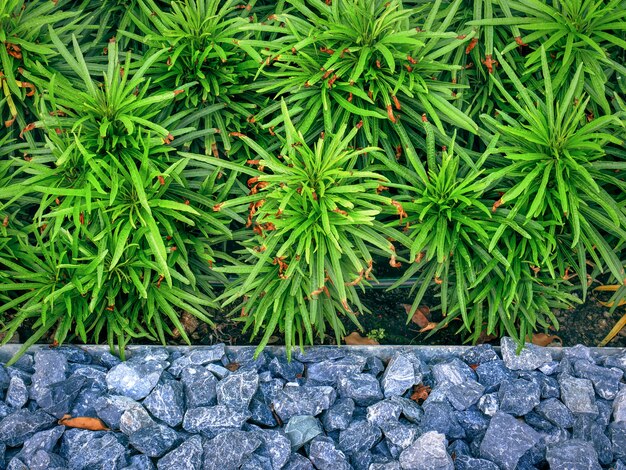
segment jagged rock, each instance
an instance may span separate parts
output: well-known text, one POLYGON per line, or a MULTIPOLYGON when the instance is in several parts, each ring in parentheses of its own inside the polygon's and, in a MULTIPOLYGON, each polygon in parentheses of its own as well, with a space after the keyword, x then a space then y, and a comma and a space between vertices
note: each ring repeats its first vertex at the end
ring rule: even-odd
POLYGON ((28 401, 29 397, 29 393, 27 388, 22 378, 15 376, 10 379, 5 399, 5 402, 10 406, 14 408, 21 408, 25 406, 28 401))
POLYGON ((69 429, 63 434, 61 449, 61 456, 67 460, 70 470, 87 469, 112 469, 125 466, 126 462, 126 449, 115 437, 112 432, 96 432, 79 429, 69 429))
POLYGON ((565 405, 569 408, 572 413, 576 414, 597 415, 599 412, 595 399, 595 395, 592 383, 587 379, 579 379, 563 374, 559 376, 559 382, 561 389, 561 398, 565 405))
POLYGON ((155 425, 142 427, 129 436, 129 443, 135 448, 144 454, 150 457, 161 457, 176 445, 180 443, 181 439, 176 431, 164 425, 158 424, 153 424, 155 425))
POLYGON ((613 404, 613 420, 616 422, 626 421, 626 386, 619 391, 619 392, 615 398, 613 404))
POLYGON ((477 403, 485 391, 485 387, 476 381, 474 380, 467 380, 458 384, 450 385, 447 392, 447 396, 448 400, 453 407, 458 410, 465 410, 477 403))
POLYGON ((550 352, 547 348, 537 346, 527 342, 519 355, 516 353, 518 345, 511 337, 503 337, 501 340, 501 352, 504 363, 510 370, 533 370, 537 369, 543 365, 549 363, 552 359, 550 352))
POLYGON ((503 361, 496 360, 494 361, 490 361, 479 365, 475 371, 478 377, 478 382, 483 385, 488 393, 495 391, 499 387, 502 382, 510 381, 517 378, 517 374, 511 370, 507 369, 503 361))
POLYGON ((156 424, 146 410, 141 405, 137 407, 132 407, 123 412, 122 416, 120 417, 119 426, 121 432, 128 436, 145 427, 151 427, 156 424))
POLYGON ((220 380, 225 377, 231 373, 229 370, 222 366, 218 364, 214 363, 211 363, 207 365, 206 364, 205 369, 212 373, 216 378, 220 380))
POLYGON ((539 385, 533 382, 522 379, 515 379, 517 380, 503 382, 500 386, 498 394, 500 402, 500 411, 517 416, 525 415, 540 403, 540 389, 539 385))
POLYGON ((322 414, 322 423, 326 432, 346 429, 352 420, 352 418, 355 407, 354 401, 349 398, 343 398, 337 400, 329 409, 322 414))
POLYGON ((185 406, 183 386, 182 383, 175 381, 166 381, 168 382, 156 386, 143 402, 143 404, 154 417, 162 421, 170 427, 178 426, 183 420, 185 406))
POLYGON ((551 398, 543 401, 535 408, 537 412, 555 425, 564 428, 569 428, 573 426, 574 422, 574 417, 569 409, 560 401, 555 398, 551 398))
POLYGON ((57 420, 52 416, 42 410, 37 410, 33 412, 28 409, 22 409, 10 414, 0 421, 0 442, 7 444, 8 446, 15 447, 21 445, 28 439, 36 433, 49 428, 53 426, 57 420))
POLYGON ((455 385, 461 384, 467 381, 472 381, 476 380, 476 375, 470 367, 458 358, 454 358, 447 361, 435 364, 432 367, 432 374, 438 386, 445 384, 445 383, 455 385))
POLYGON ((183 429, 189 432, 194 433, 202 432, 209 435, 225 430, 239 429, 251 415, 249 411, 237 409, 223 405, 218 405, 210 407, 200 407, 189 409, 185 414, 182 425, 183 429))
MULTIPOLYGON (((35 462, 33 462, 38 451, 43 451, 46 453, 52 453, 54 448, 66 429, 62 426, 56 426, 56 427, 43 431, 38 432, 24 442, 22 449, 15 455, 30 468, 38 466, 35 462)), ((40 461, 46 458, 42 455, 40 455, 38 460, 40 461)))
POLYGON ((271 409, 264 400, 253 398, 250 405, 249 410, 251 414, 249 421, 255 424, 262 425, 268 427, 274 427, 278 425, 275 416, 271 409))
POLYGON ((411 422, 416 424, 420 422, 424 414, 423 409, 415 402, 407 398, 401 397, 393 397, 389 400, 392 402, 398 404, 402 407, 402 414, 404 418, 411 422))
POLYGON ((529 426, 519 421, 512 416, 498 411, 492 418, 480 446, 480 457, 494 462, 505 470, 514 470, 521 456, 532 447, 539 442, 540 437, 538 433, 529 426))
POLYGON ((546 459, 550 465, 550 470, 601 470, 596 452, 592 445, 585 441, 573 439, 575 440, 564 441, 548 446, 546 452, 546 459))
POLYGON ((144 363, 133 363, 127 362, 114 366, 107 374, 106 379, 109 391, 137 400, 145 398, 157 384, 165 367, 165 362, 149 361, 144 363))
POLYGON ((201 366, 188 366, 181 372, 181 381, 184 386, 184 401, 188 408, 192 408, 202 406, 211 406, 217 404, 217 393, 216 389, 218 381, 213 373, 201 366))
POLYGON ((406 470, 416 469, 445 470, 454 470, 454 464, 447 452, 447 441, 444 435, 431 430, 421 436, 410 446, 401 452, 399 460, 401 467, 406 470))
POLYGON ((425 433, 429 431, 436 431, 453 439, 465 438, 465 431, 460 425, 453 412, 453 408, 447 402, 441 403, 431 403, 423 405, 424 411, 424 415, 420 423, 420 432, 425 433))
POLYGON ((154 464, 153 464, 151 459, 147 456, 142 454, 138 454, 131 457, 129 465, 120 470, 154 470, 155 468, 154 464))
POLYGON ((350 470, 351 468, 349 462, 344 453, 336 448, 333 440, 325 437, 319 437, 314 440, 311 443, 309 451, 309 459, 318 470, 350 470))
POLYGON ((269 371, 273 375, 284 379, 288 381, 294 381, 297 377, 301 377, 304 371, 304 365, 300 362, 292 359, 291 362, 287 361, 285 357, 279 356, 272 359, 269 364, 269 371))
POLYGON ((218 404, 240 409, 247 409, 253 397, 257 390, 259 383, 259 377, 257 372, 253 370, 243 370, 231 374, 223 379, 217 384, 216 389, 218 404))
POLYGON ((118 395, 113 395, 109 396, 103 396, 97 399, 94 404, 94 407, 98 417, 110 428, 115 430, 120 428, 120 419, 126 410, 139 408, 143 409, 142 405, 129 397, 118 395))
POLYGON ((312 440, 318 435, 323 433, 322 427, 317 419, 312 416, 294 416, 289 420, 284 429, 285 434, 291 443, 292 450, 295 451, 312 440))
POLYGON ((405 424, 398 421, 389 420, 382 423, 381 428, 389 446, 393 446, 401 450, 403 450, 413 443, 418 433, 418 429, 416 425, 405 424))
POLYGON ((251 433, 240 431, 228 431, 218 434, 215 438, 211 439, 204 444, 204 470, 234 470, 238 469, 248 456, 254 452, 261 444, 261 440, 251 433))
POLYGON ((292 453, 291 457, 287 463, 283 468, 283 470, 315 470, 310 460, 297 453, 292 453))
POLYGON ((617 368, 609 368, 601 367, 584 360, 579 360, 574 363, 574 370, 576 375, 581 378, 588 379, 592 382, 596 393, 602 398, 609 400, 614 399, 619 390, 619 385, 623 375, 623 371, 617 368))
POLYGON ((499 470, 499 466, 490 461, 483 459, 477 459, 467 455, 456 455, 456 459, 454 460, 455 466, 455 470, 499 470))
POLYGON ((403 409, 402 405, 392 400, 383 400, 367 407, 367 419, 370 423, 380 427, 385 422, 390 420, 397 421, 403 409))
POLYGON ((621 421, 609 424, 609 434, 615 456, 620 459, 626 459, 626 421, 621 421))
POLYGON ((340 431, 338 443, 341 450, 348 454, 360 451, 371 449, 380 439, 382 435, 381 431, 378 427, 371 424, 367 421, 361 420, 356 420, 351 423, 347 429, 340 431))
POLYGON ((40 408, 59 419, 70 411, 76 398, 79 394, 87 379, 81 376, 73 376, 63 381, 52 384, 44 388, 40 391, 36 400, 40 408))
POLYGON ((65 380, 68 366, 67 359, 62 353, 52 350, 37 350, 34 355, 34 367, 35 371, 31 378, 31 398, 37 400, 48 386, 65 380))
POLYGON ((157 464, 158 470, 198 470, 202 469, 202 462, 203 450, 201 436, 194 435, 186 440, 176 448, 168 453, 160 459, 157 464))
POLYGON ((473 407, 467 410, 454 412, 459 423, 466 431, 467 435, 471 435, 480 432, 485 431, 489 423, 489 418, 475 407, 473 407))
POLYGON ((401 396, 414 385, 419 383, 422 379, 421 373, 416 374, 413 362, 407 355, 401 354, 397 354, 389 362, 381 380, 381 384, 385 398, 393 396, 401 396))
POLYGON ((217 344, 217 345, 195 349, 195 348, 188 353, 174 360, 168 370, 174 377, 179 377, 180 373, 186 368, 190 366, 202 366, 209 363, 219 361, 225 356, 225 349, 224 344, 217 344))
POLYGON ((499 400, 496 393, 490 393, 482 396, 479 400, 477 405, 481 412, 490 417, 496 414, 499 410, 499 400))
POLYGON ((378 380, 374 377, 368 374, 357 374, 347 377, 342 377, 338 379, 337 390, 342 398, 352 398, 356 404, 360 406, 368 406, 375 403, 383 398, 383 395, 378 380))
POLYGON ((256 451, 257 454, 269 458, 272 468, 281 468, 286 464, 290 457, 291 453, 291 442, 282 431, 270 430, 263 430, 259 428, 251 431, 256 437, 260 439, 261 444, 256 451))
POLYGON ((490 344, 481 344, 476 346, 475 346, 466 351, 462 353, 461 358, 465 363, 471 366, 479 365, 487 362, 499 360, 499 356, 494 349, 490 344))
POLYGON ((288 421, 291 417, 299 415, 309 415, 316 416, 326 409, 330 408, 335 401, 336 397, 336 392, 334 388, 327 386, 291 386, 287 385, 283 390, 276 393, 273 400, 274 410, 283 421, 288 421))

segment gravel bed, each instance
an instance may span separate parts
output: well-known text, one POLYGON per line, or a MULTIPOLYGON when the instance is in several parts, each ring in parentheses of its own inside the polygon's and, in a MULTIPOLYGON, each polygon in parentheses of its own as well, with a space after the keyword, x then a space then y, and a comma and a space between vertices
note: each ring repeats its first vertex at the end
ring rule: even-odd
POLYGON ((425 355, 420 348, 408 348, 378 355, 375 349, 313 348, 289 361, 276 349, 267 350, 254 360, 252 348, 227 349, 222 345, 192 349, 137 347, 125 363, 102 348, 36 348, 11 367, 0 366, 0 469, 185 469, 308 469, 421 470, 606 469, 626 470, 626 349, 609 356, 583 346, 564 349, 557 361, 552 351, 530 345, 517 357, 512 339, 503 338, 500 352, 485 344, 454 355, 445 347, 425 355), (58 425, 58 420, 66 416, 99 418, 109 430, 94 431, 58 425), (420 384, 432 388, 426 400, 411 400, 414 387, 420 384))

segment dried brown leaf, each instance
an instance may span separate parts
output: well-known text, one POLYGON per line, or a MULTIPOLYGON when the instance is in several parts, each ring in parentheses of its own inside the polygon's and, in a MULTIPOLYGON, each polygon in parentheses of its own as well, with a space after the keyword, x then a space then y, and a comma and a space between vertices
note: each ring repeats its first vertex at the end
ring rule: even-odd
POLYGON ((379 345, 379 342, 371 338, 366 337, 362 337, 358 332, 354 332, 344 338, 345 344, 348 345, 379 345))
POLYGON ((70 414, 65 414, 57 423, 68 427, 83 429, 87 430, 98 431, 102 430, 105 431, 109 430, 100 419, 91 417, 76 417, 72 418, 70 414))
POLYGON ((536 345, 543 346, 547 346, 556 341, 560 343, 561 347, 563 343, 562 340, 559 336, 553 335, 549 335, 545 333, 536 333, 532 335, 531 342, 536 345))

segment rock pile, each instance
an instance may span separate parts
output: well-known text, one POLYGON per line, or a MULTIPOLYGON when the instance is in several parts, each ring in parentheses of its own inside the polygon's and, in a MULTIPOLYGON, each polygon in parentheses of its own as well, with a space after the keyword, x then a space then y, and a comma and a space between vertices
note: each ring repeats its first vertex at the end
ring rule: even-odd
POLYGON ((426 361, 418 348, 399 351, 386 365, 377 357, 363 355, 348 348, 313 348, 305 354, 295 353, 292 362, 264 351, 256 360, 251 349, 225 350, 224 345, 185 350, 154 347, 137 348, 125 363, 100 350, 90 353, 78 348, 38 349, 11 367, 0 366, 0 469, 82 469, 187 470, 191 469, 380 470, 453 470, 608 469, 626 470, 626 352, 616 356, 601 356, 582 346, 566 349, 560 361, 554 360, 548 350, 530 345, 517 357, 513 340, 504 337, 500 355, 488 344, 469 349, 457 358, 447 355, 426 361), (65 415, 99 418, 109 430, 95 431, 58 425, 58 420, 65 415), (415 386, 431 387, 430 393, 411 397, 415 386))

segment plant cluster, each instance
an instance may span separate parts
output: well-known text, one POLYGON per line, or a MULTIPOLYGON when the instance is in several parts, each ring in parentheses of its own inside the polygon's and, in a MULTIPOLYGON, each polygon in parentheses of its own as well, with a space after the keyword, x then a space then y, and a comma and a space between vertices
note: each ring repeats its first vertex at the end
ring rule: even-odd
POLYGON ((0 7, 0 111, 5 128, 0 135, 0 320, 6 341, 22 326, 33 330, 26 345, 42 339, 57 343, 73 338, 122 346, 136 337, 166 342, 171 334, 189 341, 180 319, 184 312, 210 324, 213 310, 224 308, 264 345, 279 331, 288 347, 327 340, 329 328, 338 343, 351 323, 361 330, 359 316, 369 314, 358 296, 381 276, 414 284, 410 319, 428 290, 434 293, 444 319, 433 330, 452 326, 473 342, 485 334, 510 335, 521 344, 532 332, 558 326, 553 311, 585 300, 594 281, 614 284, 613 309, 625 298, 626 186, 625 105, 626 7, 625 1, 381 0, 229 0, 39 1, 7 0, 0 7))

